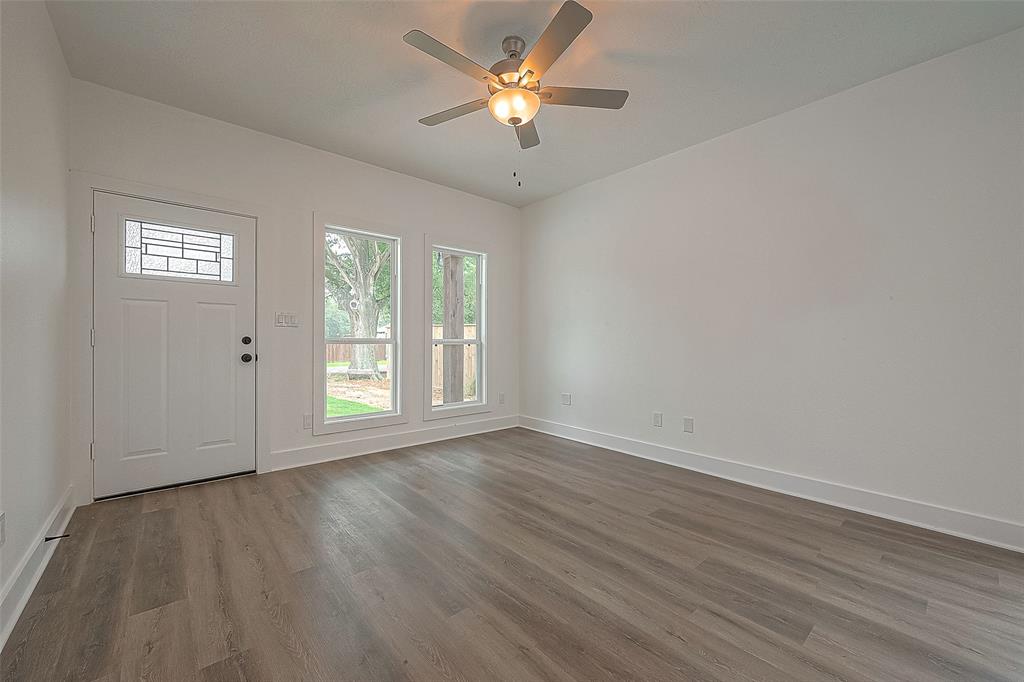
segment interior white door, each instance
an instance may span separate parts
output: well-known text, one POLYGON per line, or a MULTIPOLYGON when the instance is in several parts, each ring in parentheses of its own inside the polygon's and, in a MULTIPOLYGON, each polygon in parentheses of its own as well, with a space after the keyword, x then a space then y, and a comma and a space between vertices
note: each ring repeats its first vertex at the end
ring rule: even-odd
POLYGON ((94 494, 96 498, 255 470, 255 255, 256 226, 253 218, 96 191, 94 195, 94 494))

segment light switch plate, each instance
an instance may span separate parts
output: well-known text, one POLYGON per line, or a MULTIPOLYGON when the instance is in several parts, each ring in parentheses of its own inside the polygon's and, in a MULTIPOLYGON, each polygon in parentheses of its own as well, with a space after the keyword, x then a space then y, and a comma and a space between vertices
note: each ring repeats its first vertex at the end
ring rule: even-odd
POLYGON ((0 512, 0 546, 4 546, 6 539, 6 516, 5 512, 0 512))
POLYGON ((298 317, 296 313, 286 312, 277 312, 275 315, 275 327, 299 327, 298 317))
POLYGON ((652 416, 652 425, 656 427, 663 427, 663 413, 659 412, 654 412, 652 416))
POLYGON ((572 403, 572 393, 561 393, 561 404, 569 407, 572 403))
POLYGON ((694 418, 690 417, 683 417, 683 429, 685 433, 694 433, 694 418))
POLYGON ((313 423, 313 414, 303 414, 303 429, 307 430, 312 429, 313 423))

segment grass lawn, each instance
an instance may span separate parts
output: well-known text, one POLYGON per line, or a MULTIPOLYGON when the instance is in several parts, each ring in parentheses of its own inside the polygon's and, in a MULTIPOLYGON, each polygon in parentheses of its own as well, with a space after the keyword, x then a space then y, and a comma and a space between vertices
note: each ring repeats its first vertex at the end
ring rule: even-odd
MULTIPOLYGON (((347 367, 351 363, 348 361, 339 361, 335 362, 330 362, 326 363, 328 368, 340 368, 347 367)), ((378 367, 382 369, 386 369, 387 365, 387 360, 378 360, 378 367)))
POLYGON ((339 417, 377 412, 381 411, 379 408, 366 404, 334 397, 328 395, 326 398, 326 414, 327 418, 339 417))

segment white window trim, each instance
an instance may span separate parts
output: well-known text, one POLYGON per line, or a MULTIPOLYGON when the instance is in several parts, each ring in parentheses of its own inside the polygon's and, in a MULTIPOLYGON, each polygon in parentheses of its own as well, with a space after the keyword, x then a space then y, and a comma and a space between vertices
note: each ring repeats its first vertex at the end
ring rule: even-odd
MULTIPOLYGON (((393 234, 396 230, 362 221, 335 216, 326 216, 314 211, 314 247, 313 288, 314 292, 313 355, 313 435, 317 436, 408 423, 402 409, 401 296, 401 239, 393 234), (393 373, 392 380, 393 407, 391 411, 362 416, 356 415, 329 420, 325 419, 326 349, 324 288, 326 232, 331 229, 357 233, 365 236, 389 241, 392 245, 391 338, 388 342, 393 344, 393 373)), ((345 338, 343 342, 373 341, 379 343, 380 339, 345 338)))
POLYGON ((489 309, 487 280, 488 266, 488 254, 482 249, 471 249, 466 246, 456 247, 447 245, 444 240, 435 240, 428 234, 425 238, 425 287, 424 306, 425 347, 423 397, 423 420, 428 421, 492 412, 488 398, 488 372, 487 319, 489 309), (432 318, 433 300, 432 296, 433 284, 432 278, 433 268, 432 259, 434 248, 480 258, 477 276, 477 293, 478 309, 477 332, 478 392, 479 400, 450 406, 434 407, 432 403, 432 348, 435 342, 453 340, 434 339, 432 318))

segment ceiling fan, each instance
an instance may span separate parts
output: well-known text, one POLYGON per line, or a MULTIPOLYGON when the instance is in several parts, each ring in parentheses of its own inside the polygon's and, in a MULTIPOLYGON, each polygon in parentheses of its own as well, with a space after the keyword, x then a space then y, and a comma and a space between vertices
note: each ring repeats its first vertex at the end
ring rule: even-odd
POLYGON ((629 91, 604 89, 541 86, 540 79, 594 17, 591 12, 573 0, 566 0, 530 51, 523 58, 526 42, 520 36, 507 36, 501 46, 506 58, 497 62, 488 70, 420 30, 412 30, 403 37, 405 42, 475 79, 486 83, 490 95, 420 119, 421 124, 433 126, 485 108, 500 123, 514 128, 521 148, 526 149, 539 145, 540 139, 533 119, 543 104, 577 106, 610 109, 622 109, 629 91))

